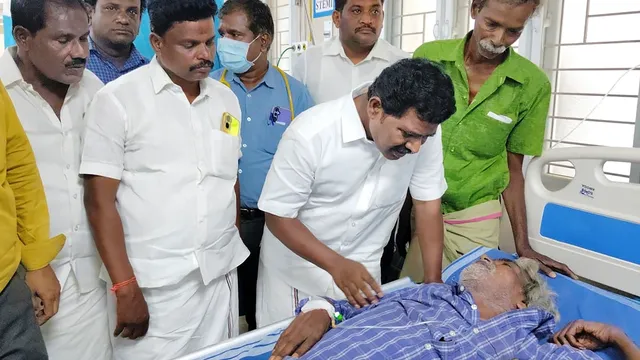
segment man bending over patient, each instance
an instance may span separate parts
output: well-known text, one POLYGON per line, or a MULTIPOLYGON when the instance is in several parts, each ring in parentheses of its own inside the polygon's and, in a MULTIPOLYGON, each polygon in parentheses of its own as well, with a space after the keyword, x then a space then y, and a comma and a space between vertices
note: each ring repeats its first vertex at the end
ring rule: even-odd
POLYGON ((522 258, 515 260, 492 260, 484 256, 462 271, 459 284, 451 285, 434 283, 408 288, 389 294, 376 304, 358 309, 346 302, 322 298, 303 299, 298 308, 299 315, 281 336, 270 360, 279 359, 291 355, 305 359, 395 359, 570 359, 601 359, 593 351, 606 346, 617 346, 627 359, 640 359, 640 350, 621 330, 609 325, 579 320, 569 324, 546 343, 539 341, 551 337, 557 315, 552 293, 538 273, 538 264, 533 260, 522 258), (345 320, 327 333, 332 323, 339 322, 341 317, 345 320))

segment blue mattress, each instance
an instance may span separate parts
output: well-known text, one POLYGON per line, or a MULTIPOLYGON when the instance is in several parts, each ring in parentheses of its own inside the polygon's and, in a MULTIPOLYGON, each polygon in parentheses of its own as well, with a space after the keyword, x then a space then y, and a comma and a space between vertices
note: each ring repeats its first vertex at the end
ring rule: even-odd
MULTIPOLYGON (((578 319, 603 322, 615 325, 621 328, 636 342, 640 342, 640 303, 638 302, 584 283, 575 281, 562 275, 554 279, 548 279, 549 284, 558 295, 557 299, 561 318, 558 324, 558 329, 562 327, 571 321, 578 319)), ((183 357, 179 360, 237 360, 241 359, 252 360, 267 360, 279 336, 291 320, 287 320, 259 330, 253 331, 236 338, 183 357)), ((460 273, 464 267, 484 254, 494 259, 501 258, 514 258, 514 256, 494 249, 484 248, 477 248, 447 267, 443 273, 443 280, 448 283, 457 281, 460 273)), ((383 287, 386 293, 410 286, 417 286, 406 279, 402 279, 383 287)), ((609 349, 598 353, 605 359, 618 359, 622 357, 613 350, 609 349)))

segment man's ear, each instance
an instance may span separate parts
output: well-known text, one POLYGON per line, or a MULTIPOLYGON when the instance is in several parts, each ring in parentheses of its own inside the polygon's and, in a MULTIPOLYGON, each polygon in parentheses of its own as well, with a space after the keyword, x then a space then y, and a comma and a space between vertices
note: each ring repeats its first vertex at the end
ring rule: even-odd
POLYGON ((477 2, 474 0, 473 0, 471 6, 470 10, 470 14, 471 18, 475 20, 480 10, 480 9, 477 2))
POLYGON ((269 50, 271 46, 272 42, 272 37, 268 34, 265 33, 260 36, 261 47, 261 51, 265 53, 267 53, 269 50))
POLYGON ((341 14, 339 11, 335 10, 332 14, 332 19, 333 23, 336 28, 340 28, 341 14))
POLYGON ((89 18, 90 27, 92 23, 92 19, 94 15, 95 9, 95 7, 87 3, 84 4, 89 18))
POLYGON ((17 45, 22 48, 26 50, 28 50, 32 36, 31 32, 25 28, 21 26, 15 26, 12 31, 13 36, 17 45))
POLYGON ((520 310, 526 309, 528 306, 524 302, 520 301, 516 304, 517 309, 520 310))
POLYGON ((149 37, 151 45, 153 49, 156 54, 159 54, 163 46, 163 42, 161 37, 158 35, 152 32, 149 37))
POLYGON ((378 111, 382 111, 382 106, 380 97, 374 96, 369 99, 369 104, 376 112, 378 111))

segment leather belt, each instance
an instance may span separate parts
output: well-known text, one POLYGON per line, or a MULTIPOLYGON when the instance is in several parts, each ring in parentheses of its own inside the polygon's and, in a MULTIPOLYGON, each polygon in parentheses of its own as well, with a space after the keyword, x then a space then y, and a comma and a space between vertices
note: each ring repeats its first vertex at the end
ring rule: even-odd
POLYGON ((264 218, 264 213, 263 211, 259 209, 249 208, 242 208, 241 207, 240 212, 241 219, 247 220, 262 219, 264 218))

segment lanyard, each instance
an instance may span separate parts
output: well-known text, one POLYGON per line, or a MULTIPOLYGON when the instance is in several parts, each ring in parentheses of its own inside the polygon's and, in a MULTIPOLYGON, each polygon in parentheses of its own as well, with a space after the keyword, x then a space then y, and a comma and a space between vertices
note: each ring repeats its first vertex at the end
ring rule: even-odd
MULTIPOLYGON (((295 115, 291 90, 289 82, 287 76, 284 72, 284 71, 277 67, 278 66, 273 66, 281 75, 284 81, 288 97, 290 109, 291 111, 291 119, 293 122, 295 115)), ((227 69, 224 69, 221 75, 220 82, 230 88, 230 84, 226 79, 227 69)))

